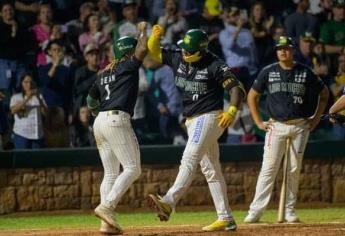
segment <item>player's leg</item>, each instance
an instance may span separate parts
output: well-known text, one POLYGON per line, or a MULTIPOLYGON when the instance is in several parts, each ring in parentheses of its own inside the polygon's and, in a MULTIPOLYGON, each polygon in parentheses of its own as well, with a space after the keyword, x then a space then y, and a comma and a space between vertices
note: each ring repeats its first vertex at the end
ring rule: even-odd
POLYGON ((201 159, 204 154, 210 145, 208 137, 212 134, 214 125, 216 119, 217 113, 216 112, 212 113, 207 113, 187 121, 186 123, 188 135, 189 136, 186 147, 184 151, 178 173, 175 181, 172 187, 168 191, 164 197, 160 199, 151 194, 148 203, 156 209, 161 220, 168 220, 172 208, 174 208, 177 203, 190 185, 193 179, 197 166, 201 159))
MULTIPOLYGON (((219 148, 216 138, 213 143, 208 150, 202 159, 200 163, 202 173, 205 175, 213 200, 218 216, 218 220, 212 224, 202 228, 206 231, 227 230, 235 230, 237 227, 233 217, 231 211, 228 200, 227 193, 227 188, 226 183, 223 176, 221 167, 219 159, 219 148)), ((217 129, 217 127, 214 128, 217 129)))
POLYGON ((308 141, 309 133, 306 122, 296 125, 293 129, 294 133, 291 139, 290 150, 289 155, 290 153, 287 175, 287 186, 286 211, 286 220, 289 222, 296 222, 299 220, 295 213, 294 209, 297 198, 297 194, 298 190, 300 173, 304 152, 308 141))
MULTIPOLYGON (((116 179, 111 189, 106 198, 106 201, 114 210, 123 195, 128 189, 133 182, 140 176, 141 172, 140 159, 140 155, 139 146, 134 132, 131 126, 129 113, 122 113, 118 115, 113 119, 119 119, 115 123, 121 124, 118 126, 116 125, 111 128, 113 128, 111 132, 108 132, 106 136, 109 141, 111 145, 112 150, 121 164, 123 168, 122 172, 116 179)), ((109 122, 112 124, 112 121, 109 122)))
POLYGON ((275 179, 279 169, 285 149, 286 145, 286 139, 289 132, 287 125, 278 122, 274 122, 271 129, 266 133, 265 140, 263 160, 262 166, 258 177, 255 194, 254 198, 250 206, 249 215, 243 220, 247 223, 253 223, 259 221, 260 218, 264 210, 269 202, 274 184, 275 179))
MULTIPOLYGON (((119 172, 119 163, 116 157, 111 149, 110 145, 108 141, 103 134, 103 129, 104 123, 106 119, 105 113, 100 113, 97 117, 94 123, 94 133, 97 146, 100 156, 104 170, 104 174, 103 179, 100 186, 100 192, 101 202, 100 206, 106 205, 106 197, 110 191, 119 172)), ((101 218, 101 223, 100 232, 105 233, 120 233, 122 230, 120 226, 117 223, 112 211, 107 209, 101 209, 101 212, 98 211, 100 207, 97 207, 95 211, 97 216, 101 218), (104 214, 110 216, 114 222, 107 222, 103 220, 104 214), (112 226, 116 223, 116 227, 112 226)))

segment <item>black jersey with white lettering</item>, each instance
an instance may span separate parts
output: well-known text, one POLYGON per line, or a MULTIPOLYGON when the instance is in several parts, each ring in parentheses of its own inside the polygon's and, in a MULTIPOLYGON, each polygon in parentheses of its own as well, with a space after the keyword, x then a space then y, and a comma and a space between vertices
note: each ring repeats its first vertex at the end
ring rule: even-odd
POLYGON ((201 58, 201 60, 195 63, 187 63, 183 61, 181 50, 164 48, 162 51, 162 55, 163 63, 171 66, 174 72, 176 86, 182 91, 183 97, 183 107, 184 105, 183 115, 187 117, 212 111, 223 109, 223 97, 224 89, 230 90, 232 88, 240 85, 237 79, 225 62, 224 62, 215 55, 209 52, 201 58))
POLYGON ((133 114, 138 92, 138 86, 139 78, 138 71, 140 66, 142 62, 133 57, 125 61, 121 62, 112 70, 106 70, 99 73, 96 80, 94 84, 90 89, 89 94, 92 98, 100 100, 100 111, 115 110, 120 110, 128 113, 133 116, 133 114))
POLYGON ((289 70, 284 70, 278 63, 274 63, 262 69, 257 78, 254 82, 252 88, 260 94, 267 93, 267 98, 266 102, 267 110, 271 118, 280 121, 285 121, 300 118, 307 118, 313 115, 317 107, 320 92, 324 87, 324 85, 320 78, 314 74, 310 68, 305 65, 298 63, 294 65, 293 69, 289 70))

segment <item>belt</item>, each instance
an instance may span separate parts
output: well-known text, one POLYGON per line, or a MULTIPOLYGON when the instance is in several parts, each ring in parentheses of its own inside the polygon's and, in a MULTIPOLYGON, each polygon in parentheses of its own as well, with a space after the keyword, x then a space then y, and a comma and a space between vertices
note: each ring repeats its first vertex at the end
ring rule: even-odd
POLYGON ((285 121, 280 121, 272 119, 274 122, 278 122, 290 125, 296 124, 301 122, 305 120, 304 118, 296 118, 298 119, 293 119, 285 121))
POLYGON ((223 111, 221 110, 212 110, 214 111, 206 112, 201 114, 197 114, 193 116, 186 117, 186 120, 189 121, 195 118, 197 118, 197 117, 208 113, 215 112, 215 111, 220 113, 223 111))
POLYGON ((105 114, 110 115, 117 115, 121 112, 117 110, 110 110, 105 112, 107 113, 105 114))

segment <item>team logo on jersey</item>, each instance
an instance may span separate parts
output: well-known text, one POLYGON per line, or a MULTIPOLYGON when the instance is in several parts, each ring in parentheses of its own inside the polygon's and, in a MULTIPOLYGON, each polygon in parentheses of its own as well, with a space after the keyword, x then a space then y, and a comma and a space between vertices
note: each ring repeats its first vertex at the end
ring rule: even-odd
POLYGON ((300 83, 305 83, 306 81, 307 74, 304 70, 304 72, 296 74, 295 75, 295 82, 300 83))
POLYGON ((178 68, 177 73, 185 73, 186 69, 186 66, 184 64, 180 63, 178 68))
POLYGON ((269 72, 269 74, 268 81, 271 82, 279 81, 281 80, 280 75, 280 74, 281 73, 277 72, 272 71, 274 72, 269 72))
POLYGON ((207 68, 205 68, 205 69, 197 71, 195 78, 195 80, 206 80, 209 78, 207 77, 208 73, 207 68))

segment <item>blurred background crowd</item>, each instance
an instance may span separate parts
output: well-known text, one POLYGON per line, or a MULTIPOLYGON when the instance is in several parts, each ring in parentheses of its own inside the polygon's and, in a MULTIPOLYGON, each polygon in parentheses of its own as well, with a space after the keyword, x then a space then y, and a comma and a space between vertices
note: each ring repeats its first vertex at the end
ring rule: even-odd
MULTIPOLYGON (((309 66, 320 76, 331 92, 329 106, 341 95, 345 82, 345 0, 268 0, 260 2, 252 0, 98 0, 91 1, 73 0, 17 0, 7 1, 1 0, 0 39, 0 148, 82 147, 95 145, 92 132, 93 119, 88 110, 85 99, 98 71, 105 67, 113 59, 112 42, 120 37, 127 35, 137 36, 136 24, 143 19, 152 25, 157 23, 166 29, 162 44, 175 44, 189 28, 202 28, 209 36, 209 50, 225 60, 248 90, 260 69, 276 60, 274 42, 280 35, 287 35, 295 39, 295 59, 309 66)), ((181 95, 174 85, 174 77, 171 69, 154 61, 147 56, 139 72, 139 93, 133 118, 133 125, 140 144, 184 144, 186 139, 183 122, 181 95)), ((262 141, 264 136, 255 128, 246 104, 238 114, 234 126, 228 129, 222 137, 220 142, 235 143, 244 143, 262 141)), ((321 122, 311 139, 345 139, 344 127, 321 122)), ((224 94, 225 103, 230 99, 224 94)), ((266 113, 263 105, 262 113, 266 113)))

